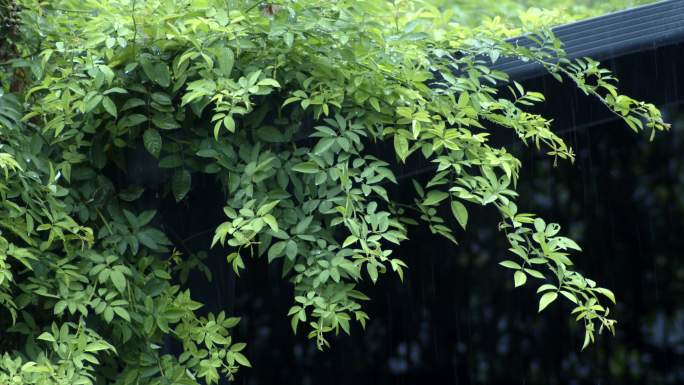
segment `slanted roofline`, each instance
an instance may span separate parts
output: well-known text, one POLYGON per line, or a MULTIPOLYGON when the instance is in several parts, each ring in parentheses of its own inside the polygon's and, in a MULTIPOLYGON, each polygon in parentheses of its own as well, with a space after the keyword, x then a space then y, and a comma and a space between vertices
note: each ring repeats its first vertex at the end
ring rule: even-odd
MULTIPOLYGON (((563 43, 563 47, 569 59, 588 57, 598 60, 612 59, 637 52, 650 51, 673 44, 684 42, 684 0, 666 0, 572 23, 553 28, 554 33, 563 43)), ((510 58, 502 58, 490 67, 508 73, 511 78, 517 80, 525 80, 545 75, 546 71, 541 65, 510 58)), ((535 44, 523 36, 512 39, 510 41, 521 46, 527 46, 535 44)))

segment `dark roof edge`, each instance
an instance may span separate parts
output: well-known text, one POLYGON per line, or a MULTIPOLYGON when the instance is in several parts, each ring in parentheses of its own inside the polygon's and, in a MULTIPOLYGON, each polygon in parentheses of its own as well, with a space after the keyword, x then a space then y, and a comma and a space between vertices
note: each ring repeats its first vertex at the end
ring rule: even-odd
MULTIPOLYGON (((667 0, 587 19, 553 28, 554 33, 562 42, 568 58, 589 57, 598 60, 606 60, 642 51, 652 50, 684 41, 684 0, 667 0)), ((511 58, 502 58, 490 67, 508 73, 512 79, 523 80, 545 75, 546 71, 540 65, 511 58)), ((510 40, 515 43, 523 46, 533 44, 530 40, 523 36, 510 40)))

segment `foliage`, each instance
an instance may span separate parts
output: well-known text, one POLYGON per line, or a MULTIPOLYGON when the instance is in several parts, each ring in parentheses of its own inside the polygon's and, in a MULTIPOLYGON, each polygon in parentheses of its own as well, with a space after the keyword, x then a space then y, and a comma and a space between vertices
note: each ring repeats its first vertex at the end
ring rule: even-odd
POLYGON ((653 0, 522 0, 502 0, 494 2, 485 2, 477 0, 461 0, 456 2, 447 0, 430 0, 430 4, 439 7, 443 13, 448 13, 448 18, 461 24, 468 26, 475 27, 481 24, 500 24, 505 23, 510 24, 511 33, 516 33, 516 29, 530 23, 531 19, 541 17, 545 19, 547 24, 562 24, 586 18, 598 16, 603 14, 654 2, 653 0), (510 16, 518 15, 518 20, 510 16))
POLYGON ((181 256, 151 212, 135 204, 149 191, 120 177, 126 174, 129 150, 144 149, 161 170, 170 171, 163 190, 178 203, 186 199, 198 174, 210 174, 223 185, 225 222, 217 227, 211 247, 223 249, 236 274, 246 267, 246 256, 265 256, 269 263, 278 263, 293 286, 293 304, 288 315, 294 331, 305 329, 322 349, 330 333, 349 332, 353 320, 364 326, 368 318, 361 304, 368 298, 359 290, 365 277, 374 282, 391 270, 401 278, 406 264, 392 254, 418 219, 434 233, 458 242, 446 214, 466 229, 469 205, 493 206, 501 216, 499 227, 510 242, 511 258, 500 263, 513 271, 515 286, 539 282, 539 312, 562 296, 573 305, 572 313, 585 327, 584 347, 604 328, 615 331, 605 299, 615 302, 613 293, 575 271, 569 253, 580 246, 560 233, 560 226, 519 210, 515 202, 520 161, 503 148, 489 144, 491 131, 509 129, 523 142, 544 150, 555 159, 573 160, 573 151, 551 130, 551 121, 527 110, 545 98, 487 67, 488 61, 507 55, 541 63, 555 77, 572 81, 584 92, 597 98, 636 131, 667 129, 656 107, 619 94, 611 74, 590 59, 569 61, 546 25, 535 25, 527 32, 537 45, 527 49, 505 42, 508 29, 455 27, 430 3, 397 1, 390 5, 376 1, 306 1, 274 3, 170 0, 51 1, 23 0, 15 58, 6 63, 0 100, 0 209, 0 300, 3 352, 0 369, 0 383, 82 384, 112 382, 119 384, 214 383, 250 364, 229 332, 240 319, 204 312, 183 286, 187 266, 201 266, 194 255, 181 256), (424 186, 414 181, 417 197, 410 205, 390 199, 386 185, 397 182, 391 166, 396 157, 371 151, 370 143, 389 142, 401 163, 420 157, 435 165, 434 177, 424 186), (167 352, 169 338, 184 348, 178 357, 167 352), (25 85, 9 93, 19 73, 25 85))

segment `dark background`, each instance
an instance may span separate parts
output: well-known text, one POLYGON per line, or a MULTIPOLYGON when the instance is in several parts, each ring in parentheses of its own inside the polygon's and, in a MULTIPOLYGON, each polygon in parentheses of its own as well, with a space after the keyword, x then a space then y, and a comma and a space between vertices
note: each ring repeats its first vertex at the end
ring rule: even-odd
MULTIPOLYGON (((293 298, 291 286, 280 277, 280 265, 268 266, 265 260, 249 260, 242 276, 236 279, 219 250, 211 251, 206 261, 214 274, 211 283, 200 275, 191 275, 190 285, 195 296, 208 304, 208 310, 225 310, 244 319, 235 331, 236 339, 248 342, 246 353, 255 368, 240 370, 237 384, 367 384, 684 384, 684 112, 679 96, 684 89, 677 74, 682 46, 673 46, 617 58, 607 62, 621 79, 621 92, 661 104, 673 129, 649 142, 647 134, 635 134, 592 99, 578 93, 573 86, 542 76, 527 80, 524 87, 544 92, 548 99, 540 113, 555 119, 554 127, 578 153, 574 166, 564 161, 553 167, 553 160, 534 148, 512 147, 524 164, 519 187, 519 209, 534 212, 562 225, 565 232, 578 241, 585 251, 573 257, 580 271, 614 291, 619 301, 613 312, 619 321, 616 336, 601 335, 597 343, 580 352, 584 332, 569 316, 570 306, 561 300, 537 315, 536 281, 532 277, 523 288, 513 289, 512 273, 496 264, 507 257, 504 235, 496 231, 497 219, 493 209, 470 206, 469 232, 457 232, 459 247, 419 227, 410 229, 410 239, 394 252, 409 264, 403 285, 395 274, 383 275, 376 286, 364 281, 362 288, 373 300, 365 307, 371 319, 365 332, 355 323, 351 335, 332 339, 332 348, 319 353, 303 333, 293 335, 286 315, 293 298)), ((213 228, 223 220, 217 206, 221 204, 220 187, 207 180, 194 180, 190 197, 182 208, 171 205, 161 211, 173 240, 185 239, 183 247, 196 250, 208 250, 213 228)), ((410 164, 396 170, 401 179, 391 195, 409 203, 414 195, 408 176, 427 177, 419 172, 426 164, 410 164)), ((501 146, 511 144, 511 136, 496 133, 501 146)))

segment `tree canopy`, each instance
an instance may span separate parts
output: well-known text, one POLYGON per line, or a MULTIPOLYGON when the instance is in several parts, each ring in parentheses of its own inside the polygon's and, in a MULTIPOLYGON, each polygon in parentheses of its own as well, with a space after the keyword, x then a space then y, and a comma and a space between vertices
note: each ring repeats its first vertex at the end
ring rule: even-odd
POLYGON ((437 1, 303 1, 263 2, 203 0, 3 1, 0 106, 0 332, 0 382, 11 384, 213 384, 251 364, 242 352, 246 345, 230 332, 240 320, 232 314, 204 312, 185 285, 188 271, 203 266, 197 254, 178 251, 156 219, 157 213, 136 203, 146 194, 160 194, 179 203, 185 199, 199 174, 211 175, 222 186, 224 222, 215 229, 212 247, 222 249, 236 274, 245 268, 246 257, 255 255, 282 266, 283 277, 292 283, 292 306, 288 315, 294 332, 305 332, 321 349, 329 345, 328 336, 371 322, 363 309, 363 287, 394 271, 401 280, 407 264, 393 254, 410 235, 411 226, 423 226, 457 244, 458 232, 446 216, 466 230, 469 206, 485 205, 500 214, 499 230, 510 243, 509 256, 499 263, 511 273, 516 286, 535 285, 540 312, 560 298, 570 303, 572 316, 585 327, 584 347, 604 328, 615 331, 608 304, 615 301, 614 293, 581 274, 571 261, 571 253, 582 250, 559 227, 515 205, 521 160, 489 141, 491 132, 508 130, 533 151, 542 151, 558 161, 573 161, 574 151, 552 130, 552 121, 531 111, 544 97, 488 67, 502 56, 538 62, 559 81, 568 81, 600 101, 634 131, 652 134, 668 128, 656 106, 621 94, 611 73, 589 58, 568 60, 542 12, 528 12, 510 26, 487 18, 480 24, 437 1), (387 184, 397 183, 392 164, 421 158, 435 166, 428 184, 413 183, 417 196, 413 202, 400 202, 388 195, 387 184), (134 150, 140 149, 165 178, 160 191, 151 191, 125 177, 134 150), (505 39, 522 32, 536 43, 531 47, 518 47, 505 39), (387 159, 369 149, 372 143, 389 143, 394 153, 387 159), (183 347, 180 356, 162 352, 170 338, 183 347))

